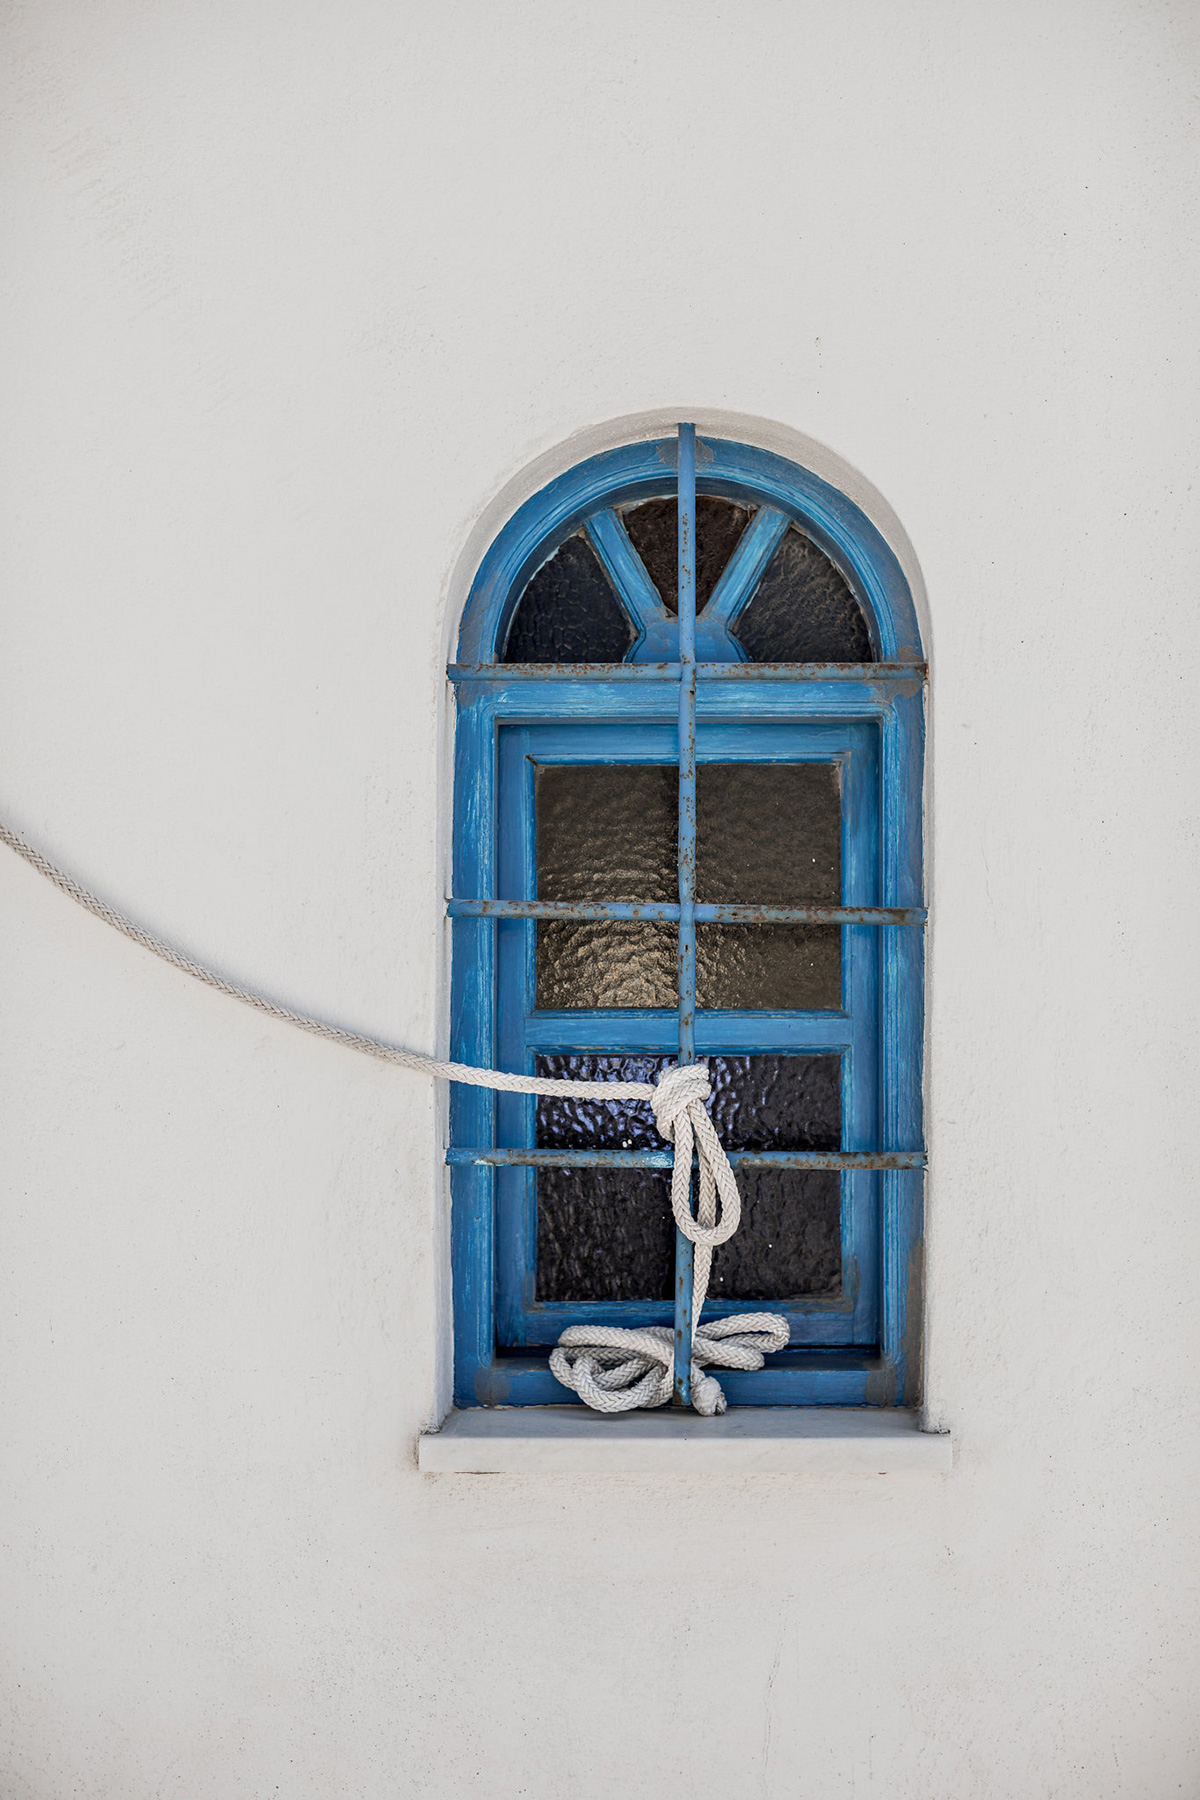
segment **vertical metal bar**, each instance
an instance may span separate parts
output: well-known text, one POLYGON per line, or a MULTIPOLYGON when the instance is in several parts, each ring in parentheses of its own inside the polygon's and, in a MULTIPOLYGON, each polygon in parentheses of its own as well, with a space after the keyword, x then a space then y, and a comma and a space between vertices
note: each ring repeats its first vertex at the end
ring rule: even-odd
MULTIPOLYGON (((681 423, 678 428, 678 596, 680 681, 679 706, 678 878, 680 911, 678 946, 678 1051, 680 1065, 695 1060, 696 952, 696 766, 695 743, 696 680, 695 425, 681 423)), ((677 1229, 675 1253, 674 1369, 673 1406, 689 1407, 692 1334, 693 1246, 677 1229)))

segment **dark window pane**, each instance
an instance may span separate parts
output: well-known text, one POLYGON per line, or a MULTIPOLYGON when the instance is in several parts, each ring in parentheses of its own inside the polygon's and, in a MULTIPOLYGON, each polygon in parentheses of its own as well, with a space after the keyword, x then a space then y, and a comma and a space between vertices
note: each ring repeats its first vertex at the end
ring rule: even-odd
POLYGON ((633 631, 588 540, 581 534, 571 538, 531 577, 514 612, 503 657, 505 663, 582 662, 622 662, 633 640, 633 631))
POLYGON ((668 1178, 640 1170, 544 1169, 537 1171, 537 1267, 536 1296, 539 1301, 573 1301, 670 1300, 673 1292, 674 1227, 670 1204, 668 1178))
MULTIPOLYGON (((700 764, 697 771, 697 889, 700 902, 780 905, 841 903, 841 808, 838 768, 832 764, 700 764)), ((838 926, 700 925, 697 934, 697 996, 700 1007, 790 1010, 836 1010, 841 1005, 841 934, 838 926)))
MULTIPOLYGON (((637 1170, 544 1169, 537 1171, 537 1296, 539 1300, 669 1300, 673 1294, 674 1234, 667 1177, 637 1170)), ((649 1106, 635 1103, 538 1098, 536 1140, 538 1147, 657 1149, 662 1147, 649 1106)), ((594 1055, 545 1055, 537 1058, 537 1074, 566 1079, 654 1081, 669 1057, 594 1055)))
POLYGON ((784 535, 754 595, 734 624, 733 632, 753 662, 867 662, 875 660, 865 618, 846 581, 827 556, 793 526, 784 535))
MULTIPOLYGON (((744 1169, 737 1176, 743 1202, 743 1221, 734 1237, 715 1251, 709 1291, 713 1298, 768 1301, 837 1294, 841 1289, 840 1177, 836 1171, 767 1171, 744 1169)), ((730 1149, 837 1149, 841 1138, 840 1063, 837 1057, 752 1056, 710 1058, 715 1090, 710 1109, 723 1144, 730 1149)))
MULTIPOLYGON (((536 1287, 539 1300, 671 1299, 674 1254, 668 1178, 637 1170, 538 1170, 538 1262, 536 1287)), ((743 1221, 736 1236, 715 1253, 710 1291, 716 1298, 770 1301, 838 1293, 841 1287, 840 1190, 837 1172, 742 1171, 737 1174, 743 1201, 743 1221)), ((724 1144, 731 1149, 833 1149, 840 1145, 840 1065, 837 1057, 751 1055, 707 1057, 714 1088, 710 1109, 724 1144)), ((662 1148, 649 1107, 639 1103, 538 1099, 536 1144, 546 1148, 662 1148)), ((590 1054, 539 1056, 537 1074, 563 1078, 653 1081, 671 1057, 590 1054)))
MULTIPOLYGON (((676 900, 677 769, 659 765, 540 765, 536 771, 537 893, 540 899, 676 900)), ((675 927, 640 922, 539 923, 537 957, 537 1005, 547 1008, 672 1008, 676 1006, 677 933, 675 927)))
POLYGON ((723 1144, 730 1150, 834 1150, 841 1145, 840 1057, 834 1056, 785 1056, 774 1054, 707 1057, 714 1092, 708 1106, 723 1144))
MULTIPOLYGON (((666 1147, 656 1128, 649 1104, 626 1100, 607 1100, 598 1095, 580 1099, 538 1096, 536 1112, 536 1144, 539 1148, 660 1150, 666 1147)), ((540 1055, 536 1061, 536 1075, 550 1078, 589 1081, 629 1081, 654 1083, 662 1069, 677 1059, 666 1055, 610 1053, 565 1053, 540 1055)))
POLYGON ((782 1171, 742 1170, 738 1175, 743 1205, 743 1223, 733 1238, 715 1250, 708 1293, 715 1299, 770 1302, 806 1297, 834 1297, 841 1292, 842 1284, 839 1174, 835 1171, 782 1171))
MULTIPOLYGON (((678 612, 678 511, 675 497, 646 501, 622 514, 624 525, 668 611, 678 612)), ((748 509, 718 497, 701 495, 697 499, 697 553, 696 574, 698 611, 707 603, 751 515, 748 509)))

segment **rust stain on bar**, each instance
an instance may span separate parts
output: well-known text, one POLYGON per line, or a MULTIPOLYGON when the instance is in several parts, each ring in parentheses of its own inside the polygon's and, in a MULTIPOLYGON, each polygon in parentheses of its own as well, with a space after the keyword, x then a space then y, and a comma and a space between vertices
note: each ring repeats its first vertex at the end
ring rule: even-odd
MULTIPOLYGON (((678 436, 678 639, 680 668, 678 702, 678 1045, 680 1066, 690 1064, 695 1058, 696 956, 696 738, 695 433, 693 424, 679 423, 678 436)), ((675 1235, 675 1270, 673 1407, 684 1408, 691 1404, 694 1246, 677 1227, 675 1235)), ((687 1208, 692 1211, 691 1188, 687 1208)))
MULTIPOLYGON (((926 663, 895 661, 863 664, 823 663, 696 663, 696 678, 701 681, 787 680, 865 682, 921 682, 928 672, 926 663)), ((680 681, 681 663, 632 663, 610 664, 549 662, 525 664, 453 664, 447 672, 452 682, 487 681, 532 681, 542 679, 574 679, 588 681, 680 681)))
MULTIPOLYGON (((671 1151, 582 1150, 539 1148, 453 1148, 447 1151, 446 1159, 449 1164, 482 1164, 561 1168, 625 1168, 669 1171, 674 1163, 671 1151)), ((783 1170, 881 1170, 923 1168, 926 1164, 925 1152, 805 1151, 764 1152, 728 1151, 729 1162, 735 1167, 783 1170)))
MULTIPOLYGON (((681 906, 666 902, 559 902, 458 899, 446 902, 448 916, 508 919, 531 919, 581 921, 644 921, 678 923, 681 917, 681 906)), ((915 926, 925 924, 927 915, 925 908, 894 908, 807 906, 787 907, 698 903, 690 909, 696 924, 777 924, 915 926)))

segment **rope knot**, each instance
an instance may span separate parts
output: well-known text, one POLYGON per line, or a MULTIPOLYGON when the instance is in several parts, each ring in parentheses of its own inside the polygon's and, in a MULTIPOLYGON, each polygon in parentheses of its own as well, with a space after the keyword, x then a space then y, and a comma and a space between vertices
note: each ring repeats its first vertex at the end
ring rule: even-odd
POLYGON ((675 1142, 675 1126, 681 1115, 690 1113, 693 1106, 702 1111, 711 1093, 711 1083, 706 1063, 698 1063, 681 1066, 669 1066, 662 1071, 651 1097, 651 1106, 659 1133, 667 1142, 675 1142))
POLYGON ((740 1219, 740 1199, 736 1180, 705 1105, 712 1090, 707 1065, 700 1063, 665 1068, 650 1096, 658 1132, 675 1147, 671 1195, 673 1212, 678 1229, 697 1246, 697 1318, 706 1291, 712 1248, 728 1240, 737 1230, 740 1219), (691 1185, 693 1152, 698 1165, 699 1180, 696 1213, 691 1210, 691 1185), (720 1199, 720 1219, 716 1207, 720 1199))

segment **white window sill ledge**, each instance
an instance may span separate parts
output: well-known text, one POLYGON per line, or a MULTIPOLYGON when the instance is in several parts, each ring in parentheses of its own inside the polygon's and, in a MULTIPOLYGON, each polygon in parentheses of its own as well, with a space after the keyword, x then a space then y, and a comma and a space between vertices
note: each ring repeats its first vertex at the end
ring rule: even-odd
POLYGON ((451 1412, 440 1430, 420 1436, 418 1456, 420 1471, 433 1474, 608 1474, 675 1475, 824 1474, 874 1476, 906 1472, 943 1473, 952 1467, 951 1435, 923 1433, 912 1412, 888 1409, 816 1408, 738 1408, 712 1420, 666 1409, 609 1416, 566 1406, 451 1412))

